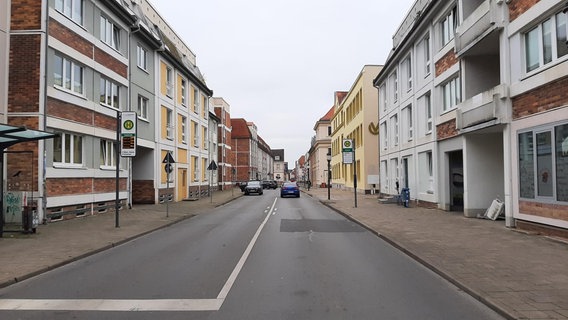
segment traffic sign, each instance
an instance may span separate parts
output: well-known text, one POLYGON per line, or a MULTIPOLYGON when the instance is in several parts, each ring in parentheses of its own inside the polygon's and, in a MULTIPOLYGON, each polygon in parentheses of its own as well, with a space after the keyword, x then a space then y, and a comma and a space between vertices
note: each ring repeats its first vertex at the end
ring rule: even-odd
POLYGON ((175 163, 175 162, 171 153, 172 152, 167 152, 166 155, 162 161, 162 163, 175 163))
POLYGON ((217 170, 217 166, 214 160, 213 159, 207 168, 207 170, 217 170))
POLYGON ((120 151, 122 157, 132 157, 136 156, 137 134, 137 113, 135 112, 125 111, 121 113, 121 127, 119 128, 120 132, 121 142, 121 153, 120 151))
POLYGON ((343 139, 342 146, 342 152, 352 152, 353 150, 353 140, 351 139, 343 139))

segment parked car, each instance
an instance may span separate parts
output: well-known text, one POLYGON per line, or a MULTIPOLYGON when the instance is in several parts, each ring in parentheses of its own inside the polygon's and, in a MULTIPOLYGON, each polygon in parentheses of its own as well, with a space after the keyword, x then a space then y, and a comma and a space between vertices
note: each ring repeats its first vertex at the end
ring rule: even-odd
POLYGON ((294 182, 285 182, 282 186, 280 191, 280 195, 282 198, 288 196, 300 197, 300 191, 298 185, 294 182))
POLYGON ((262 185, 264 189, 276 189, 278 186, 276 181, 272 180, 264 180, 266 181, 262 181, 262 185))
POLYGON ((244 193, 245 195, 249 195, 252 193, 256 193, 260 195, 264 194, 263 193, 263 189, 260 181, 249 181, 245 187, 244 189, 244 193))

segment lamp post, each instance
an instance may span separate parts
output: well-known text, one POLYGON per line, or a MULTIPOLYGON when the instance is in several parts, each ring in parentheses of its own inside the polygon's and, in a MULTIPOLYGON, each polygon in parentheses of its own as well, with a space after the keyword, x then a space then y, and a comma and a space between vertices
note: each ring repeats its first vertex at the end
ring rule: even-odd
POLYGON ((331 158, 331 154, 329 153, 326 155, 327 163, 328 174, 327 179, 327 187, 328 191, 327 196, 328 194, 328 200, 330 200, 330 196, 331 178, 331 170, 330 166, 331 158))

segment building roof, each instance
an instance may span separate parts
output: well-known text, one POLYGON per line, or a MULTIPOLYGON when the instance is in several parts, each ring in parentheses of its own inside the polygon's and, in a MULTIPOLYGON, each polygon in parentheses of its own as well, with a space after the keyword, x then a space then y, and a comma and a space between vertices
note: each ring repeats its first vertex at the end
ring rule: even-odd
POLYGON ((250 139, 253 137, 252 136, 248 127, 247 122, 245 119, 241 118, 231 118, 231 122, 232 128, 231 136, 233 139, 237 139, 242 138, 250 139))

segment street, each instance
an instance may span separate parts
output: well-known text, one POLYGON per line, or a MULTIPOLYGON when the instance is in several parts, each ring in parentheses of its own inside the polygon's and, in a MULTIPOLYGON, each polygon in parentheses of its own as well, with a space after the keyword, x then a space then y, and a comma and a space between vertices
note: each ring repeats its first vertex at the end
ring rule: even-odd
POLYGON ((279 199, 279 191, 265 190, 264 195, 254 195, 242 197, 205 215, 201 215, 52 271, 0 290, 0 319, 298 319, 502 319, 497 314, 366 230, 309 197, 279 199))

